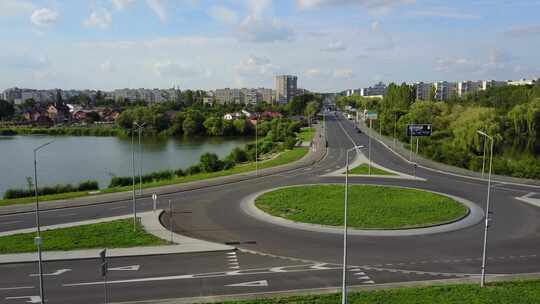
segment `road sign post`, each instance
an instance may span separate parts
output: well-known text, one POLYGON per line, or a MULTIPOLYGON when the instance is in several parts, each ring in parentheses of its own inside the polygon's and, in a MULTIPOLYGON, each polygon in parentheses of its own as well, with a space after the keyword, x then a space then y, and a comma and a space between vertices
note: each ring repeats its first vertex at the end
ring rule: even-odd
POLYGON ((173 213, 172 207, 172 203, 170 199, 169 202, 169 219, 170 237, 170 243, 173 244, 173 226, 172 211, 173 213))
POLYGON ((107 280, 108 266, 108 262, 106 258, 106 249, 104 249, 100 252, 101 264, 101 274, 103 278, 104 286, 104 303, 107 304, 109 296, 108 295, 107 280))
POLYGON ((156 193, 153 193, 152 196, 153 204, 153 208, 154 214, 157 208, 157 201, 158 197, 156 193))
POLYGON ((371 140, 372 124, 373 120, 377 120, 378 118, 378 113, 376 112, 367 112, 366 114, 366 118, 369 119, 370 123, 369 125, 368 142, 368 162, 369 160, 368 169, 368 175, 371 175, 371 169, 372 165, 371 156, 371 140))
POLYGON ((413 175, 416 176, 416 171, 417 163, 416 163, 419 151, 419 138, 424 137, 431 136, 432 132, 432 124, 410 124, 407 128, 407 134, 410 138, 410 161, 413 165, 413 175), (415 158, 413 163, 413 137, 416 137, 416 151, 415 158))

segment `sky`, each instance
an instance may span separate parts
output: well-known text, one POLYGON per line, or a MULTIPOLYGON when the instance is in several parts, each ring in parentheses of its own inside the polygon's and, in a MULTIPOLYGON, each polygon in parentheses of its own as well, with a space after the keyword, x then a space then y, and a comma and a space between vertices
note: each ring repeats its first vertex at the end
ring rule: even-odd
POLYGON ((540 77, 540 0, 461 0, 445 1, 421 0, 128 0, 0 0, 0 90, 10 87, 80 89, 151 88, 212 89, 228 87, 273 87, 273 76, 280 74, 297 74, 299 87, 320 92, 331 92, 368 86, 378 82, 452 81, 490 79, 502 80, 540 77))

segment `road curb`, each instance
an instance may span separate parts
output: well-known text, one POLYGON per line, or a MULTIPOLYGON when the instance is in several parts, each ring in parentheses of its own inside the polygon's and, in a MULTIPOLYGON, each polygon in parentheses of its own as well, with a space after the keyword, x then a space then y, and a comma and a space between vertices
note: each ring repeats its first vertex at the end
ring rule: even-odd
MULTIPOLYGON (((465 205, 469 210, 468 214, 460 219, 446 223, 431 226, 422 228, 416 228, 393 230, 364 230, 349 228, 348 235, 359 236, 393 237, 425 235, 450 232, 459 230, 473 226, 481 222, 485 215, 482 209, 472 202, 462 198, 439 192, 417 188, 398 186, 368 184, 371 186, 378 186, 420 190, 445 196, 453 199, 465 205)), ((257 197, 266 193, 281 189, 296 187, 326 185, 324 184, 305 184, 268 189, 246 196, 241 202, 241 208, 244 213, 259 220, 273 224, 289 228, 321 233, 343 234, 343 228, 337 227, 297 222, 268 214, 255 206, 255 201, 257 197)), ((363 184, 354 184, 357 185, 365 185, 363 184)))
MULTIPOLYGON (((179 298, 149 300, 145 301, 115 302, 117 304, 193 304, 212 303, 232 301, 260 300, 282 298, 298 296, 320 295, 341 293, 341 287, 334 287, 280 291, 241 294, 199 297, 179 298)), ((456 279, 445 279, 425 281, 415 281, 366 285, 347 286, 349 292, 388 290, 406 288, 413 288, 452 285, 459 285, 479 283, 479 278, 460 278, 456 279)), ((486 282, 490 283, 507 281, 509 282, 540 278, 540 273, 532 273, 528 274, 515 274, 492 276, 486 277, 486 282)))
MULTIPOLYGON (((193 253, 218 252, 235 250, 235 247, 229 246, 188 237, 176 233, 172 233, 173 243, 177 245, 148 246, 121 248, 111 248, 107 251, 108 257, 114 258, 123 257, 150 256, 161 255, 193 253)), ((48 262, 53 261, 97 259, 102 248, 65 251, 43 251, 43 260, 48 262)), ((147 232, 163 240, 170 240, 171 233, 163 227, 159 221, 159 217, 164 210, 156 210, 139 213, 141 223, 147 232)), ((0 255, 0 264, 8 264, 36 262, 38 255, 34 252, 26 253, 4 254, 0 255)), ((47 226, 42 227, 42 231, 86 225, 91 224, 108 222, 121 219, 131 218, 131 215, 107 218, 47 226)), ((1 233, 0 236, 12 235, 22 233, 30 233, 35 232, 35 228, 10 231, 1 233)))

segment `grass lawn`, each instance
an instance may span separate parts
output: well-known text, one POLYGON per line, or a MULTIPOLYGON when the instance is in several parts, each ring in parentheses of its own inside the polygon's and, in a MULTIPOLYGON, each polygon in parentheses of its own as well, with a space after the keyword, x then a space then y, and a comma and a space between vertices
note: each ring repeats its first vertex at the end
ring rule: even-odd
POLYGON ((298 133, 298 137, 301 141, 306 142, 311 142, 315 134, 315 128, 302 128, 300 132, 298 133))
MULTIPOLYGON (((229 170, 209 173, 204 173, 155 182, 143 184, 142 188, 150 188, 168 185, 185 183, 195 181, 218 177, 226 176, 253 171, 254 171, 257 165, 253 162, 245 164, 240 164, 229 170)), ((267 160, 259 162, 258 169, 263 169, 287 164, 298 160, 305 156, 309 150, 308 148, 302 147, 292 149, 280 153, 277 157, 267 160)), ((81 197, 88 196, 88 192, 74 192, 72 193, 66 193, 44 196, 40 196, 40 201, 48 201, 81 197)), ((0 200, 0 206, 30 203, 35 201, 34 197, 24 197, 26 198, 12 199, 6 199, 0 200)), ((132 190, 130 185, 126 187, 108 188, 101 190, 101 193, 112 193, 132 190)))
MULTIPOLYGON (((73 227, 42 231, 43 247, 43 251, 64 251, 80 249, 103 248, 121 248, 141 246, 164 245, 169 243, 145 232, 139 223, 136 231, 133 231, 133 219, 126 219, 107 222, 73 227)), ((0 237, 0 254, 31 252, 37 251, 34 242, 35 232, 0 237)))
MULTIPOLYGON (((367 164, 361 164, 361 165, 349 170, 349 174, 365 175, 369 175, 369 165, 367 164)), ((391 173, 381 169, 372 166, 371 169, 371 175, 396 175, 393 173, 391 173)))
MULTIPOLYGON (((428 226, 456 220, 467 214, 468 208, 448 197, 420 190, 368 185, 352 185, 349 189, 349 225, 356 228, 369 229, 398 229, 428 226)), ((343 226, 343 216, 344 186, 338 185, 314 185, 316 186, 293 187, 281 189, 264 194, 256 199, 256 206, 269 214, 298 222, 335 226, 343 226)))
MULTIPOLYGON (((469 304, 527 304, 540 303, 540 280, 522 281, 489 283, 485 288, 480 288, 478 284, 456 285, 410 288, 374 291, 354 292, 349 293, 348 299, 350 304, 469 304)), ((326 295, 316 295, 244 301, 226 302, 220 304, 337 304, 341 303, 341 294, 328 294, 326 295)))

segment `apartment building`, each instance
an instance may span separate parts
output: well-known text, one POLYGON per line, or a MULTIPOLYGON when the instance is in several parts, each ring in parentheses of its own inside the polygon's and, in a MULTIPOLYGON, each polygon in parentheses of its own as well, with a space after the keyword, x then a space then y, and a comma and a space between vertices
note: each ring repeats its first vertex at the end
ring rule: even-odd
POLYGON ((276 101, 279 103, 286 103, 290 101, 297 93, 297 83, 298 77, 290 75, 280 75, 275 77, 276 101))
POLYGON ((435 91, 435 99, 441 101, 445 101, 457 95, 457 91, 458 86, 457 83, 453 82, 441 81, 439 81, 434 83, 435 91))
POLYGON ((385 96, 387 91, 387 87, 385 83, 379 82, 373 86, 366 88, 362 88, 360 91, 360 95, 364 97, 383 96, 385 96))
POLYGON ((433 88, 433 83, 431 83, 417 82, 416 84, 415 82, 416 92, 416 99, 419 100, 429 100, 431 97, 432 92, 433 88))

